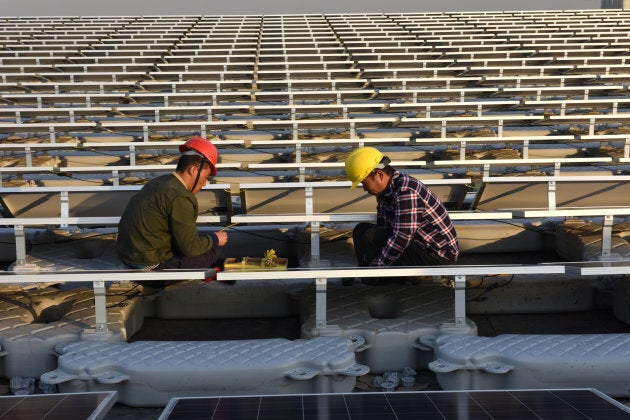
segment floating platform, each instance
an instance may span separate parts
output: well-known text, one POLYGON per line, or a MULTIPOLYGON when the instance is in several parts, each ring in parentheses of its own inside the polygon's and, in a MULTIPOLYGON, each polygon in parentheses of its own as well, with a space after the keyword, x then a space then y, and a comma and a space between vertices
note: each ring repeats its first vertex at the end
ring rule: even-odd
MULTIPOLYGON (((57 361, 53 350, 56 345, 80 340, 94 330, 96 325, 95 320, 94 293, 92 289, 79 288, 65 291, 52 288, 46 288, 19 292, 7 292, 0 294, 0 346, 5 354, 0 359, 2 368, 1 375, 7 379, 14 376, 29 377, 36 377, 56 367, 57 361)), ((107 317, 108 339, 121 341, 125 341, 139 331, 143 324, 144 318, 141 299, 133 294, 134 285, 114 285, 107 289, 107 317)))
POLYGON ((506 334, 493 337, 484 337, 461 335, 449 335, 421 338, 420 342, 434 349, 436 359, 427 366, 435 373, 439 384, 445 390, 520 389, 576 388, 593 387, 612 397, 627 397, 630 386, 630 334, 587 334, 523 335, 506 334))
POLYGON ((417 341, 420 336, 437 336, 446 332, 457 330, 465 334, 477 334, 476 325, 470 320, 465 327, 457 329, 453 326, 454 302, 452 289, 439 284, 423 285, 386 284, 382 286, 353 285, 352 287, 329 287, 327 294, 327 329, 322 333, 315 328, 313 294, 306 292, 302 312, 309 314, 302 325, 302 337, 311 337, 321 334, 339 336, 361 336, 366 338, 366 350, 357 355, 358 361, 369 366, 372 372, 399 371, 408 366, 414 368, 425 368, 431 360, 430 355, 418 350, 417 341))
POLYGON ((255 395, 264 390, 264 394, 282 394, 351 392, 356 383, 356 377, 369 373, 369 368, 355 362, 355 350, 365 342, 359 336, 352 339, 344 337, 319 337, 308 340, 264 339, 202 342, 192 341, 140 341, 132 343, 106 343, 94 341, 84 341, 58 346, 60 355, 57 369, 43 374, 40 379, 44 384, 58 384, 60 392, 76 392, 114 390, 118 392, 118 401, 131 406, 165 406, 171 398, 184 396, 255 395))

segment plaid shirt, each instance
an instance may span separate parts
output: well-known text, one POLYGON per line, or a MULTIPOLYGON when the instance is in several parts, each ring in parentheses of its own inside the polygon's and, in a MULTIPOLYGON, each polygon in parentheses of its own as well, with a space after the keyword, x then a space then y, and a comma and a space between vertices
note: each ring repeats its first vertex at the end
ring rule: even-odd
POLYGON ((377 197, 377 225, 385 227, 390 234, 386 244, 379 256, 372 262, 372 266, 389 266, 399 258, 412 241, 422 248, 426 249, 449 261, 455 262, 459 254, 456 232, 446 209, 432 191, 417 179, 398 171, 394 171, 389 185, 383 194, 377 197))

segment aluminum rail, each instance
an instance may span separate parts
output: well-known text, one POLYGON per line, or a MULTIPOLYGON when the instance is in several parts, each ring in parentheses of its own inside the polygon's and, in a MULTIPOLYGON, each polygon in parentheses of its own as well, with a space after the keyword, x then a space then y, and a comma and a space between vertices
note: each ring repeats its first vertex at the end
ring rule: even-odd
POLYGON ((607 275, 630 275, 630 261, 610 261, 612 262, 603 261, 601 262, 572 263, 566 264, 566 273, 583 276, 592 275, 604 276, 607 275))

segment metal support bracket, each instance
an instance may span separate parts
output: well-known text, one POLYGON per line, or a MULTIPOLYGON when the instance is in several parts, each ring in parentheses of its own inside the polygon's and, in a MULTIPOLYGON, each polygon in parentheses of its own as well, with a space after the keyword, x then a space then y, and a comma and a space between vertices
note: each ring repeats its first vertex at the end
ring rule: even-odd
POLYGON ((93 283, 95 307, 95 326, 96 332, 101 333, 108 333, 107 321, 107 317, 105 283, 104 281, 94 281, 93 283))
POLYGON ((454 304, 455 308, 455 325, 458 327, 462 327, 466 326, 466 294, 465 296, 466 288, 466 275, 455 275, 454 290, 455 300, 454 304))
POLYGON ((326 303, 327 295, 326 297, 327 289, 327 278, 315 278, 316 294, 316 328, 318 332, 326 328, 327 321, 326 319, 327 301, 326 303))
POLYGON ((23 225, 15 225, 14 228, 15 239, 16 251, 16 266, 22 266, 26 265, 26 241, 24 227, 23 225))
POLYGON ((602 239, 601 254, 602 260, 610 259, 611 255, 612 241, 612 232, 613 222, 614 218, 613 215, 605 215, 603 220, 602 231, 602 239))
POLYGON ((548 182, 548 210, 556 210, 556 181, 552 180, 548 182))

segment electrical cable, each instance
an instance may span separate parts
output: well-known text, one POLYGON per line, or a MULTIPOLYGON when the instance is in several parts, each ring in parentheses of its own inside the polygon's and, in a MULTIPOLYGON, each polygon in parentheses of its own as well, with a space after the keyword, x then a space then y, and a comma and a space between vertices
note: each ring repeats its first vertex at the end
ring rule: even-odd
MULTIPOLYGON (((489 286, 486 287, 481 293, 474 297, 466 300, 468 302, 483 302, 489 298, 485 295, 496 289, 507 286, 512 282, 514 278, 514 274, 512 274, 509 279, 506 283, 502 284, 496 281, 489 286)), ((483 276, 480 284, 476 286, 471 288, 467 288, 467 290, 471 290, 479 288, 483 283, 486 278, 500 276, 498 275, 490 275, 488 276, 483 276)))

